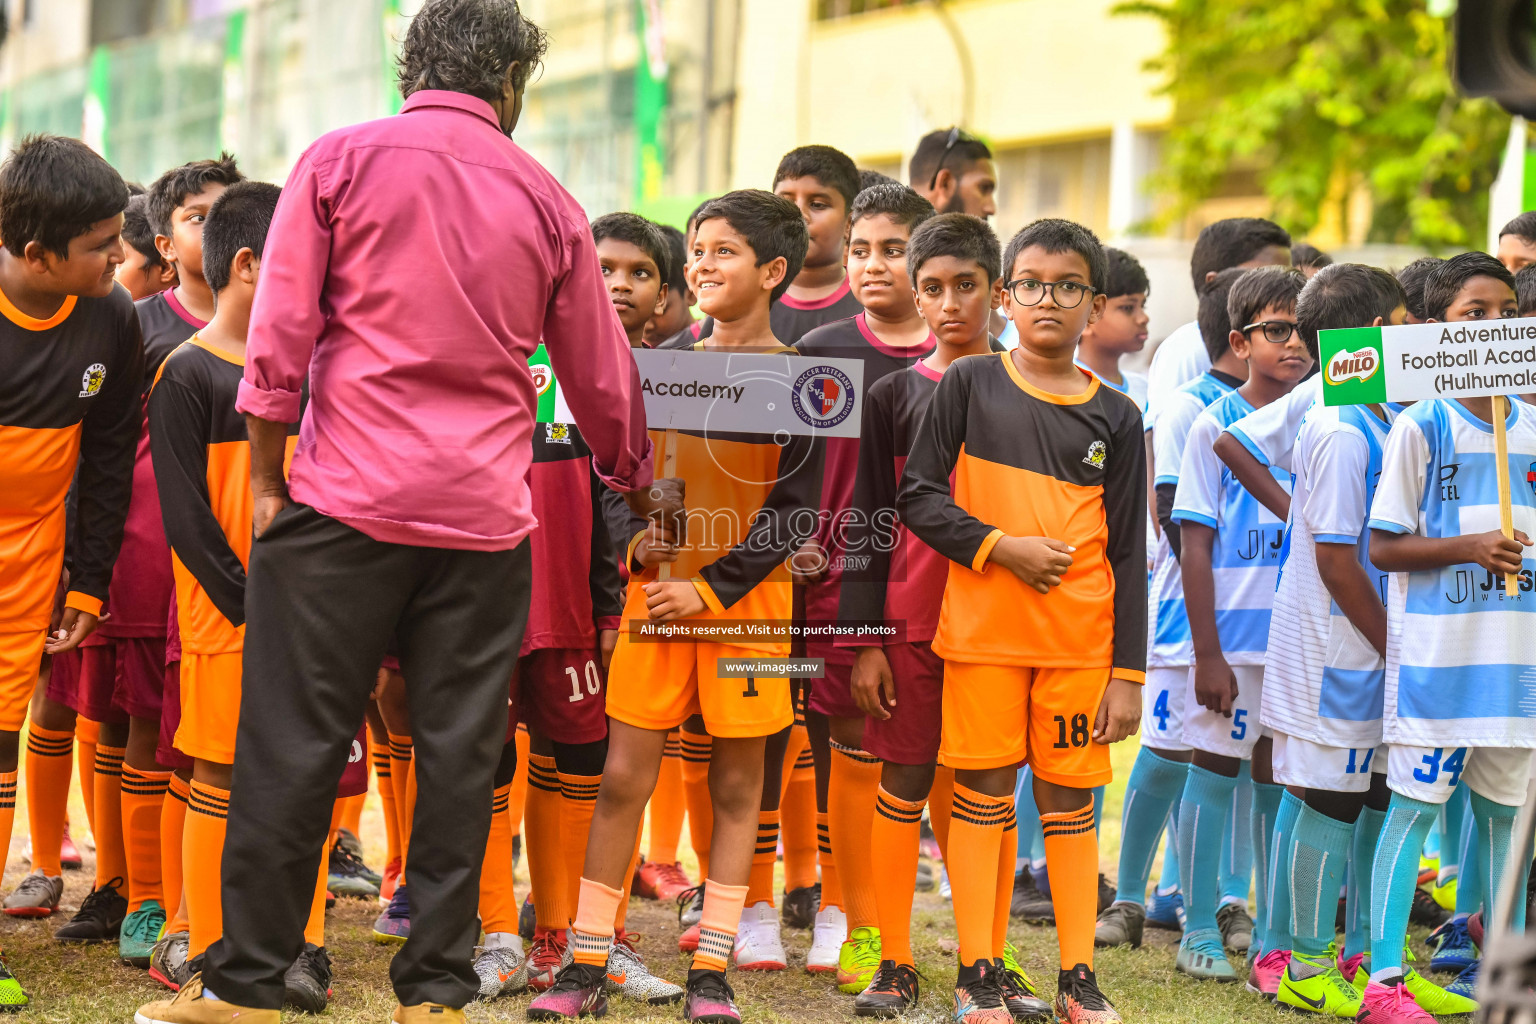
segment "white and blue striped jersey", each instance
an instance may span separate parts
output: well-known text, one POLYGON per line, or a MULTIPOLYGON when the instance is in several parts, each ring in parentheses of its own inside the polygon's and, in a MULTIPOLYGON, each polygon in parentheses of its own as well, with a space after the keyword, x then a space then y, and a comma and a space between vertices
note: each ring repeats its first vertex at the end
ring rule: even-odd
MULTIPOLYGON (((1194 421, 1184 450, 1172 516, 1175 522, 1203 524, 1217 531, 1212 552, 1216 623, 1221 649, 1230 665, 1262 665, 1267 647, 1271 612, 1284 532, 1280 520, 1247 492, 1212 450, 1215 442, 1226 427, 1255 408, 1237 391, 1233 391, 1210 405, 1194 421)), ((1289 492, 1290 475, 1271 466, 1270 473, 1289 492)))
MULTIPOLYGON (((1391 576, 1388 594, 1388 648, 1384 704, 1384 740, 1401 745, 1536 748, 1536 600, 1532 549, 1526 549, 1517 597, 1506 597, 1503 580, 1472 562, 1391 576)), ((1381 473, 1369 523, 1372 529, 1437 538, 1486 533, 1500 528, 1493 429, 1455 400, 1431 400, 1411 406, 1396 418, 1384 447, 1381 473)), ((1536 410, 1516 399, 1508 416, 1508 459, 1515 529, 1536 538, 1536 410)))
POLYGON ((1288 394, 1236 421, 1226 430, 1236 439, 1264 466, 1275 466, 1293 473, 1292 456, 1296 439, 1303 417, 1320 396, 1322 379, 1320 372, 1301 382, 1288 394))
POLYGON ((1370 564, 1368 519, 1389 426, 1366 406, 1327 407, 1318 402, 1304 414, 1294 445, 1291 515, 1269 633, 1261 723, 1280 732, 1324 745, 1354 748, 1373 747, 1381 742, 1385 661, 1332 600, 1315 560, 1317 543, 1350 545, 1385 604, 1388 576, 1370 564))
MULTIPOLYGON (((1149 667, 1187 666, 1193 663, 1193 647, 1185 609, 1179 563, 1173 554, 1166 535, 1160 535, 1155 550, 1149 594, 1149 667)), ((1205 371, 1175 391, 1164 404, 1153 438, 1154 484, 1177 484, 1189 431, 1198 417, 1209 405, 1233 391, 1232 386, 1205 371)))

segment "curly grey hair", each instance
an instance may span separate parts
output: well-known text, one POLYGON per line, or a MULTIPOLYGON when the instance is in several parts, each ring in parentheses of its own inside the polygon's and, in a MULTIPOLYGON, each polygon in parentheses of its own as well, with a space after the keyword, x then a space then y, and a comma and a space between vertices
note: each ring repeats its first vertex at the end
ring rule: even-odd
POLYGON ((541 63, 547 48, 546 34, 522 14, 516 0, 428 0, 410 23, 398 61, 397 79, 403 97, 422 89, 462 92, 491 102, 501 98, 508 68, 517 63, 514 85, 521 89, 541 63))

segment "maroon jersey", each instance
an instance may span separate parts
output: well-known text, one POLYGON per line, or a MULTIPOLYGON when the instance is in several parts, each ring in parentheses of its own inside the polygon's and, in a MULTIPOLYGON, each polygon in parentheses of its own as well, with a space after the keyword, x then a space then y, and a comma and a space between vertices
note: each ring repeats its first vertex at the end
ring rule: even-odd
POLYGON ((135 306, 144 337, 145 360, 144 397, 133 474, 133 485, 122 542, 105 609, 108 614, 92 639, 157 638, 165 636, 168 609, 172 596, 172 575, 170 553, 164 531, 159 496, 151 457, 147 415, 147 396, 165 358, 205 324, 188 313, 175 298, 171 289, 138 301, 135 306))
MULTIPOLYGON (((840 583, 844 566, 845 544, 862 442, 857 438, 826 438, 822 478, 818 541, 829 561, 829 570, 822 580, 805 588, 805 621, 812 623, 829 623, 838 620, 840 583)), ((886 376, 903 371, 932 352, 936 343, 932 335, 921 345, 908 348, 892 347, 879 340, 869 328, 864 312, 853 317, 821 327, 804 336, 795 348, 801 356, 859 359, 864 365, 862 392, 855 400, 855 410, 863 408, 872 387, 886 376)), ((833 646, 830 640, 807 640, 807 657, 816 657, 833 646)))
POLYGON ((533 585, 528 622, 520 653, 523 657, 535 650, 553 648, 594 650, 599 629, 618 629, 623 606, 623 592, 617 556, 604 519, 600 498, 606 490, 593 469, 591 452, 573 424, 535 423, 529 482, 537 528, 529 535, 533 585))
POLYGON ((854 626, 886 621, 898 625, 898 636, 875 637, 854 635, 838 639, 838 646, 871 646, 930 642, 934 636, 948 573, 948 560, 915 537, 900 518, 896 495, 909 450, 941 374, 918 362, 909 371, 884 377, 870 389, 864 409, 857 473, 851 507, 857 513, 846 539, 849 551, 868 558, 849 559, 840 595, 840 621, 854 626))

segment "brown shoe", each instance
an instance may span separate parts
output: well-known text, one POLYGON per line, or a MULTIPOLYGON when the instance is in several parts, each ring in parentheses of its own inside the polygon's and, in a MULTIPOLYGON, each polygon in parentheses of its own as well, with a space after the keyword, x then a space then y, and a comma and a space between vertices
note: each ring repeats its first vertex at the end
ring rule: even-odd
POLYGON ((200 973, 185 984, 173 999, 156 1001, 140 1007, 135 1016, 135 1024, 243 1024, 280 1024, 280 1010, 254 1009, 219 1000, 205 999, 200 973))
POLYGON ((392 1018, 393 1024, 464 1024, 466 1018, 463 1010, 433 1003, 425 1003, 409 1006, 397 1006, 392 1018))

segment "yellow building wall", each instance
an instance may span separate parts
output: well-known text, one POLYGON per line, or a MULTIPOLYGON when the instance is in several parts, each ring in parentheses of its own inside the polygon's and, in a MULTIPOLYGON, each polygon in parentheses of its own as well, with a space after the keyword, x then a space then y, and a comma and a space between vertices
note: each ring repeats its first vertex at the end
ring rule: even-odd
POLYGON ((781 154, 796 145, 817 142, 838 146, 865 166, 890 165, 909 154, 917 139, 928 130, 961 122, 1001 150, 1050 142, 1106 138, 1116 123, 1158 128, 1169 120, 1170 103, 1154 93, 1158 81, 1141 66, 1162 49, 1163 35, 1157 23, 1147 18, 1110 16, 1116 0, 957 0, 945 6, 970 52, 973 84, 968 98, 956 45, 941 16, 930 3, 827 21, 814 21, 812 0, 743 0, 742 64, 738 78, 738 125, 733 173, 734 185, 765 187, 781 154))

